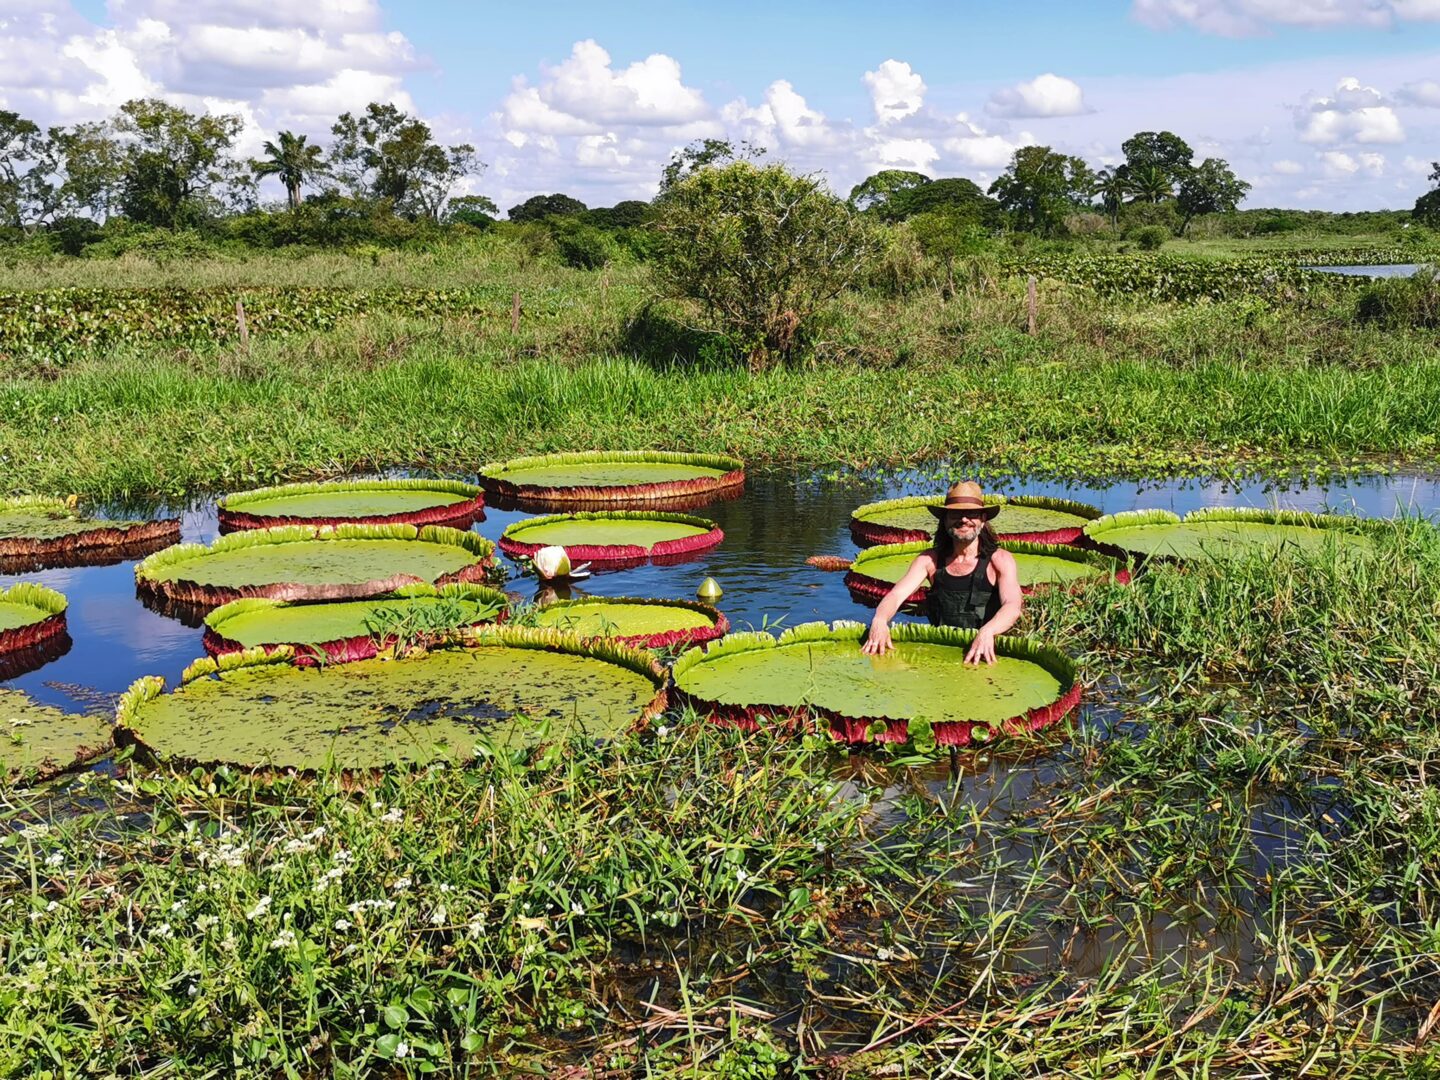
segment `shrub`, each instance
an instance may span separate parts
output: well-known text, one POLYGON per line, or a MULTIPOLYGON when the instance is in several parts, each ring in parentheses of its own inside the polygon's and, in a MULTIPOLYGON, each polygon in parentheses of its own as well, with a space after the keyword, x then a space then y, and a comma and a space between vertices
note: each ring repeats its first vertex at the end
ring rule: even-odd
POLYGON ((664 295, 699 303, 715 329, 732 336, 744 350, 753 368, 794 354, 813 314, 861 276, 874 249, 874 236, 851 208, 828 192, 816 178, 795 175, 779 164, 761 168, 744 161, 700 170, 673 186, 665 197, 656 226, 661 238, 656 279, 664 295))
POLYGON ((1356 298, 1354 319, 1361 324, 1377 325, 1387 329, 1440 329, 1440 277, 1435 270, 1421 270, 1411 277, 1375 281, 1363 287, 1356 298))
POLYGON ((598 269, 617 260, 621 249, 611 234, 596 227, 570 218, 552 218, 549 222, 554 232, 555 242, 562 260, 568 266, 579 269, 598 269))
POLYGON ((1171 236, 1169 230, 1160 225, 1147 225, 1133 231, 1130 235, 1130 239, 1134 241, 1141 250, 1152 251, 1158 251, 1171 236))

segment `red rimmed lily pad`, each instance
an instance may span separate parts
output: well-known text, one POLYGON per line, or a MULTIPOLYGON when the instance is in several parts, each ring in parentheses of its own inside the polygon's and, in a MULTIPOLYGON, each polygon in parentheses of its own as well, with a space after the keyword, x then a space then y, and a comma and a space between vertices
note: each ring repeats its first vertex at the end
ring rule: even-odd
POLYGON ((1363 518, 1292 511, 1245 508, 1210 508, 1193 511, 1184 518, 1164 510, 1127 511, 1100 518, 1085 527, 1090 542, 1138 558, 1177 561, 1199 558, 1220 559, 1245 556, 1258 550, 1272 552, 1291 550, 1314 551, 1333 544, 1339 550, 1361 555, 1373 550, 1375 532, 1389 527, 1386 522, 1363 518))
POLYGON ((612 567, 683 558, 718 545, 725 535, 714 521, 681 513, 653 511, 598 511, 544 516, 522 520, 507 527, 497 544, 511 558, 530 558, 543 547, 563 546, 573 564, 587 563, 612 567))
POLYGON ((702 651, 692 649, 677 660, 672 671, 677 698, 717 721, 751 731, 771 723, 790 724, 818 716, 843 743, 900 742, 926 735, 941 745, 961 746, 1040 728, 1062 719, 1078 704, 1080 693, 1073 662, 1061 652, 1026 639, 1002 636, 996 640, 996 664, 966 664, 964 658, 974 632, 942 627, 904 624, 893 627, 894 651, 886 656, 866 656, 860 649, 864 626, 816 623, 798 626, 776 638, 764 633, 736 633, 702 651))
POLYGON ((399 641, 427 643, 503 618, 509 601, 505 593, 482 584, 459 583, 440 586, 418 585, 403 588, 390 595, 364 600, 311 603, 288 602, 262 598, 246 598, 223 605, 206 615, 203 645, 212 657, 259 647, 269 652, 285 646, 294 647, 298 665, 314 663, 319 653, 329 662, 350 662, 374 657, 394 648, 399 641))
POLYGON ((464 645, 398 658, 305 667, 294 665, 292 650, 253 650, 192 663, 175 692, 165 693, 163 680, 153 677, 140 680, 122 697, 116 719, 121 739, 141 743, 158 759, 173 763, 210 765, 228 763, 247 768, 309 772, 329 767, 362 772, 441 759, 464 761, 487 749, 524 745, 575 735, 605 738, 644 723, 667 706, 665 674, 652 654, 618 643, 543 630, 497 627, 475 632, 464 645))
POLYGON ((567 508, 600 505, 652 505, 658 502, 673 508, 676 501, 695 507, 726 492, 737 492, 744 487, 744 463, 736 459, 717 455, 640 451, 594 451, 519 458, 484 466, 479 473, 480 484, 492 497, 529 509, 567 508))
POLYGON ((536 616, 538 625, 574 633, 584 637, 606 637, 644 648, 669 648, 699 645, 722 638, 729 630, 728 619, 711 605, 694 601, 592 596, 554 602, 541 609, 536 616))
POLYGON ((42 585, 21 582, 7 589, 0 589, 0 657, 35 649, 65 636, 67 601, 63 595, 42 585))
MULTIPOLYGON (((1129 572, 1114 558, 1098 552, 1064 545, 1004 541, 999 546, 1015 555, 1022 592, 1029 593, 1038 588, 1051 586, 1072 587, 1091 582, 1111 579, 1124 583, 1129 581, 1129 572)), ((929 540, 903 544, 883 545, 866 549, 857 555, 844 578, 854 600, 874 607, 900 579, 915 557, 931 548, 929 540)), ((913 593, 907 602, 909 606, 924 605, 929 590, 922 586, 913 593)))
POLYGON ((0 565, 8 569, 78 564, 104 560, 113 555, 144 553, 180 539, 179 520, 114 520, 89 517, 79 512, 73 500, 33 496, 0 498, 0 565))
POLYGON ((345 525, 330 527, 295 526, 233 533, 209 545, 181 544, 149 556, 135 568, 137 587, 143 596, 178 604, 209 608, 250 596, 292 601, 351 600, 378 597, 409 585, 483 581, 492 562, 493 544, 476 533, 437 526, 416 527, 405 525, 367 526, 345 525))
POLYGON ((437 525, 464 528, 483 516, 484 497, 480 487, 446 479, 364 479, 281 485, 227 495, 217 502, 220 527, 228 531, 295 525, 382 524, 437 525))
MULTIPOLYGON (((986 496, 986 504, 1002 507, 991 523, 1000 539, 1034 543, 1070 544, 1081 538, 1086 524, 1102 515, 1099 509, 1084 503, 1041 496, 993 496, 986 496)), ((927 507, 944 503, 943 495, 907 497, 862 505, 852 512, 850 527, 853 541, 862 547, 916 542, 933 538, 937 520, 927 507)))

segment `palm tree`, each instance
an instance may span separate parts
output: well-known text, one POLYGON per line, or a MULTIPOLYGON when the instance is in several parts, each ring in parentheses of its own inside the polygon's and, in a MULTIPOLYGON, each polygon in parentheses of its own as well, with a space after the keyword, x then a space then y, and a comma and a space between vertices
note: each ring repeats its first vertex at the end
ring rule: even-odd
POLYGON ((325 168, 320 146, 308 144, 307 136, 282 130, 278 137, 278 144, 267 141, 263 148, 269 159, 251 161, 251 168, 256 177, 277 176, 285 187, 291 211, 298 209, 301 202, 301 188, 308 181, 322 174, 325 168))
POLYGON ((1112 169, 1103 170, 1097 175, 1094 193, 1100 196, 1102 206, 1109 216, 1112 226, 1118 228, 1118 217, 1126 195, 1130 193, 1130 179, 1127 167, 1123 164, 1112 169))
POLYGON ((1147 165, 1132 171, 1129 177, 1129 191, 1137 202, 1158 203, 1173 196, 1173 185, 1170 175, 1158 165, 1147 165))

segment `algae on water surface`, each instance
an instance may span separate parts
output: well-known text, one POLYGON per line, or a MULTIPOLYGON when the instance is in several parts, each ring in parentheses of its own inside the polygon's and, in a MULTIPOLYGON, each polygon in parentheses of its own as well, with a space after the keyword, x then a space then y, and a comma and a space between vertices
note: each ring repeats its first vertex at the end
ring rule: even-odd
POLYGON ((998 724, 1035 708, 1052 704, 1062 693, 1061 681, 1039 664, 1001 655, 994 665, 964 663, 964 647, 897 640, 893 653, 876 657, 863 655, 858 641, 818 640, 736 652, 694 663, 676 677, 676 685, 689 695, 723 704, 787 707, 810 705, 848 715, 897 719, 926 718, 933 723, 959 721, 998 724))
POLYGON ((143 701, 127 722, 139 739, 163 759, 313 770, 333 762, 347 769, 378 768, 397 762, 423 762, 439 757, 469 758, 482 740, 496 746, 521 744, 538 738, 537 723, 549 722, 552 737, 576 732, 598 737, 614 735, 636 722, 656 694, 656 683, 642 674, 600 659, 544 649, 487 646, 440 651, 404 660, 368 660, 314 669, 275 664, 242 667, 191 681, 174 692, 143 701))

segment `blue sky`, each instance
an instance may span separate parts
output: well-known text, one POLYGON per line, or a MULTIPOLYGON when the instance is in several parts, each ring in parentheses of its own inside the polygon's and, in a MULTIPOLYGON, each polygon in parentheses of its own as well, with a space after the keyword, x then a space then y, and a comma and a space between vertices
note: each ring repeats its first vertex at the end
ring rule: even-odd
POLYGON ((240 113, 252 145, 284 126, 323 138, 335 114, 373 99, 394 101, 425 116, 445 139, 472 141, 490 168, 467 185, 507 206, 539 191, 564 190, 597 204, 650 194, 663 161, 679 144, 707 134, 750 138, 799 168, 822 171, 841 192, 880 166, 907 167, 989 183, 1016 146, 1037 140, 1107 165, 1134 130, 1170 127, 1205 155, 1223 156, 1256 185, 1250 204, 1350 209, 1409 205, 1427 186, 1428 161, 1440 157, 1440 0, 1118 0, 1085 4, 1038 0, 1025 5, 920 2, 903 5, 742 0, 725 5, 649 0, 620 4, 555 0, 531 11, 497 4, 316 0, 289 8, 248 0, 0 0, 0 104, 48 122, 98 118, 131 95, 160 94, 192 106, 240 113))

